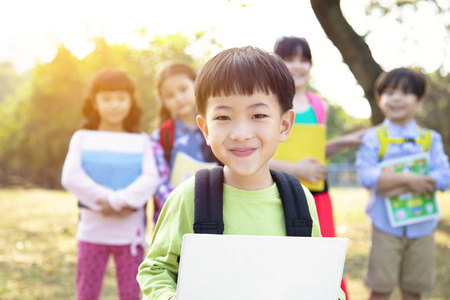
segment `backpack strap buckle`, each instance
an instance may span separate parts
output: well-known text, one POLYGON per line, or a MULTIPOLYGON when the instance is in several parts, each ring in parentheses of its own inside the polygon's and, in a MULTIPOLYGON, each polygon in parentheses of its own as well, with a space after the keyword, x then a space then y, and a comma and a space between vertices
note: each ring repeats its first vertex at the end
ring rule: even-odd
POLYGON ((217 222, 203 222, 201 223, 196 223, 193 225, 194 233, 214 234, 222 234, 224 230, 224 228, 223 223, 221 227, 217 222))
POLYGON ((301 219, 303 220, 293 220, 293 224, 295 235, 296 236, 311 236, 312 224, 312 220, 307 220, 301 219))

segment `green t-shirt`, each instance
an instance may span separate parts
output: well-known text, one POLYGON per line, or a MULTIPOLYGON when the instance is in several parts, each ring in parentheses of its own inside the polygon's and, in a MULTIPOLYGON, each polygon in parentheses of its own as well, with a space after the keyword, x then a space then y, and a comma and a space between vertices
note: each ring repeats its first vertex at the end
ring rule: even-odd
MULTIPOLYGON (((181 250, 182 236, 187 233, 193 233, 194 211, 194 177, 181 183, 170 195, 162 210, 155 228, 148 254, 139 268, 137 279, 144 294, 144 299, 169 299, 176 292, 176 283, 179 265, 178 260, 181 250)), ((283 207, 276 184, 266 189, 255 191, 240 190, 224 184, 223 204, 224 234, 237 235, 251 235, 286 236, 283 207)), ((308 189, 304 188, 313 224, 312 237, 321 237, 320 230, 314 199, 308 189)))

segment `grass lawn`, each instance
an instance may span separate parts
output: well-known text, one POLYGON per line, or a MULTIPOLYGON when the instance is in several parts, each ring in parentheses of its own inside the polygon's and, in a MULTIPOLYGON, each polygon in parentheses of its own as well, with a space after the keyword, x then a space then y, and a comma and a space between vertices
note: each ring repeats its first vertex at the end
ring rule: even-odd
MULTIPOLYGON (((73 299, 74 293, 76 258, 76 225, 78 216, 75 197, 63 191, 4 189, 0 192, 0 300, 17 299, 73 299)), ((364 212, 368 193, 362 189, 340 189, 334 188, 331 192, 334 205, 336 224, 339 236, 349 238, 349 244, 346 265, 346 276, 351 300, 367 299, 368 293, 363 284, 369 246, 370 223, 364 212)), ((444 215, 436 232, 437 252, 436 277, 436 287, 433 293, 425 295, 424 299, 450 299, 450 258, 449 254, 450 242, 450 192, 438 195, 444 215)), ((109 262, 101 299, 117 299, 113 264, 109 262)), ((400 299, 397 291, 391 299, 400 299)), ((151 206, 148 213, 151 214, 151 206)))

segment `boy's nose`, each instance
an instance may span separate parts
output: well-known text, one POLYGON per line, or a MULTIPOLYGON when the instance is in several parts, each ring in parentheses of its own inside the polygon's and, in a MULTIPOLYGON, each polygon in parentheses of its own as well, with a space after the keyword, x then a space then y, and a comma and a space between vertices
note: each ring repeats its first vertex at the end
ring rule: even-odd
POLYGON ((230 138, 233 140, 241 141, 246 140, 250 140, 253 135, 250 125, 243 122, 236 122, 231 131, 230 138))
POLYGON ((118 106, 120 104, 120 100, 115 98, 111 101, 113 107, 114 106, 118 106))
POLYGON ((177 101, 181 101, 183 98, 183 97, 182 93, 177 93, 175 96, 175 97, 177 101))
POLYGON ((295 61, 294 63, 294 67, 298 68, 302 66, 302 62, 300 61, 295 61))
POLYGON ((400 100, 402 99, 403 93, 399 92, 394 92, 392 95, 392 99, 395 101, 400 100))

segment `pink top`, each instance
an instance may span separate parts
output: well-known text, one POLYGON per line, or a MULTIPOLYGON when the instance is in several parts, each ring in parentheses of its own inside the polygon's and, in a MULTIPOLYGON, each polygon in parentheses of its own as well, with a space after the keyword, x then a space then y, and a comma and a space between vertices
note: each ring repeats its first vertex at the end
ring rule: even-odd
POLYGON ((131 252, 134 256, 137 245, 146 246, 145 239, 145 220, 146 216, 145 205, 154 193, 159 182, 157 170, 149 137, 146 133, 134 134, 142 138, 142 164, 141 175, 124 189, 114 190, 96 183, 85 171, 82 167, 81 162, 83 138, 87 138, 89 130, 79 130, 72 137, 62 173, 62 186, 75 195, 85 208, 81 207, 77 233, 77 239, 84 241, 98 244, 117 245, 126 245, 131 244, 131 252), (100 206, 95 202, 101 199, 107 199, 113 209, 118 211, 125 206, 130 206, 136 209, 128 215, 122 217, 116 216, 105 216, 99 212, 100 206))

